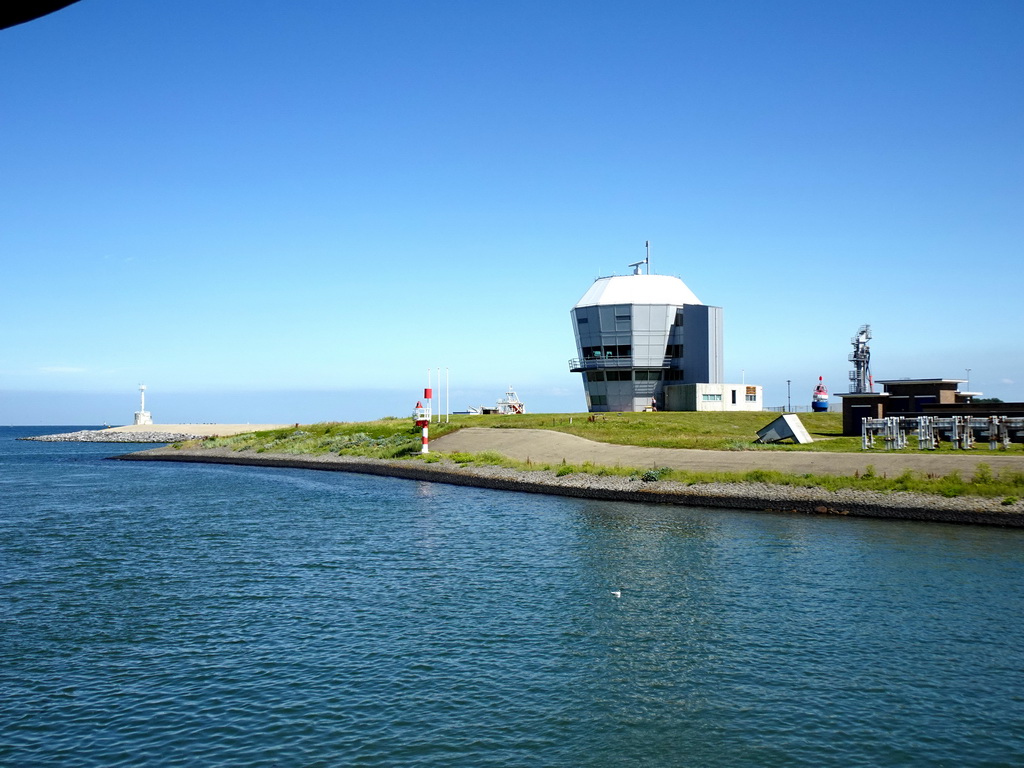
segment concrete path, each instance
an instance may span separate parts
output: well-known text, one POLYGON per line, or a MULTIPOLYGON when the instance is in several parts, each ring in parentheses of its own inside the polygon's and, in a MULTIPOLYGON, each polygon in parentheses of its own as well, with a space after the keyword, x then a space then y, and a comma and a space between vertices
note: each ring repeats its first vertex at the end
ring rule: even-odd
POLYGON ((843 475, 862 473, 872 464, 878 474, 898 475, 908 468, 926 474, 943 475, 958 470, 965 479, 971 477, 978 463, 987 464, 995 472, 1006 470, 1024 472, 1024 454, 1005 455, 988 449, 986 444, 962 455, 908 454, 887 453, 882 449, 857 453, 820 453, 758 450, 748 451, 715 451, 691 449, 672 449, 606 444, 559 432, 546 430, 477 428, 464 429, 431 441, 431 450, 442 453, 495 451, 511 458, 549 464, 561 463, 578 464, 588 461, 599 465, 643 468, 660 467, 698 471, 746 472, 755 469, 770 469, 795 474, 805 473, 843 475))

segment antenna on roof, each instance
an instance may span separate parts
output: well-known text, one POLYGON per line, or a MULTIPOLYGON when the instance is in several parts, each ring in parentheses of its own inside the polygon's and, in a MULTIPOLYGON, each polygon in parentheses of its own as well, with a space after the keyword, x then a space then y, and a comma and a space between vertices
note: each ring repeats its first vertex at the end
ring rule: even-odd
POLYGON ((628 265, 634 269, 633 274, 638 275, 643 274, 641 271, 641 266, 646 265, 647 269, 646 274, 650 275, 649 257, 650 259, 650 242, 645 240, 646 254, 646 258, 642 261, 632 263, 628 265))

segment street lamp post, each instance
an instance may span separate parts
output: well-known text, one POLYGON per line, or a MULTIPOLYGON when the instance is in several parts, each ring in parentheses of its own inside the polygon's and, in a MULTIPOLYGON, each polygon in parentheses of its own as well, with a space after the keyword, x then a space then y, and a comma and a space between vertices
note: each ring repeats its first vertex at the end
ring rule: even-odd
POLYGON ((966 368, 966 390, 970 392, 970 380, 971 368, 966 368))
POLYGON ((791 404, 791 380, 787 380, 787 411, 790 412, 792 411, 791 404))

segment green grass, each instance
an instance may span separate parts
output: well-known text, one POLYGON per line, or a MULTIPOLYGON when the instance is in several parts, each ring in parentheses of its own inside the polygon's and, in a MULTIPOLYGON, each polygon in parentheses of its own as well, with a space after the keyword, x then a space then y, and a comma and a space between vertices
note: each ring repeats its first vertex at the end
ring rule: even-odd
POLYGON ((818 443, 808 446, 759 446, 754 444, 756 432, 777 418, 779 414, 762 412, 711 413, 707 412, 661 412, 657 413, 557 414, 528 414, 516 416, 487 415, 481 416, 452 416, 452 427, 470 426, 515 429, 550 429, 605 443, 668 448, 696 448, 718 450, 859 450, 859 438, 842 438, 842 422, 840 414, 801 414, 801 420, 818 443))
POLYGON ((493 452, 476 454, 458 453, 447 457, 462 465, 494 465, 526 470, 549 470, 559 477, 575 474, 608 475, 629 477, 643 486, 660 481, 673 481, 689 485, 713 483, 758 483, 794 487, 813 487, 833 491, 848 489, 882 492, 910 492, 951 497, 974 496, 988 498, 1002 498, 1002 504, 1009 506, 1024 495, 1024 472, 1005 472, 995 475, 986 464, 979 464, 972 480, 964 480, 957 471, 944 476, 928 475, 908 470, 892 477, 876 473, 873 469, 850 476, 805 474, 796 475, 770 470, 757 469, 744 472, 699 472, 666 468, 645 469, 594 465, 588 462, 581 464, 538 464, 513 460, 493 452))
MULTIPOLYGON (((387 418, 369 422, 331 422, 223 437, 210 438, 179 444, 180 447, 227 448, 237 451, 252 450, 259 453, 272 452, 299 455, 320 455, 329 453, 384 458, 395 458, 418 453, 420 449, 420 430, 412 426, 411 419, 387 418)), ((436 425, 431 428, 432 436, 438 436, 452 430, 442 425, 436 425)))
MULTIPOLYGON (((673 413, 543 414, 515 416, 452 416, 449 424, 431 424, 430 433, 432 439, 467 426, 510 428, 552 429, 603 442, 641 446, 730 450, 808 450, 849 452, 860 451, 860 438, 842 437, 840 414, 801 414, 800 419, 818 442, 809 446, 755 446, 752 441, 757 430, 771 422, 778 414, 760 412, 744 413, 673 413)), ((732 483, 759 482, 785 486, 821 487, 830 490, 849 488, 886 492, 905 491, 952 496, 1002 497, 1008 507, 1024 495, 1024 472, 1004 472, 995 476, 987 465, 980 465, 970 481, 955 473, 944 476, 929 476, 908 471, 891 478, 871 470, 855 476, 795 475, 762 469, 738 473, 608 467, 588 463, 551 465, 515 461, 493 451, 474 454, 456 453, 444 457, 462 465, 498 465, 526 470, 547 469, 561 476, 579 474, 630 476, 643 483, 672 480, 688 484, 719 482, 732 483)), ((332 422, 181 443, 175 447, 224 447, 238 451, 273 452, 297 455, 330 453, 378 458, 420 458, 428 463, 442 460, 437 454, 420 455, 420 431, 409 418, 387 418, 374 421, 346 423, 332 422)), ((984 442, 975 450, 988 452, 984 442)), ((918 453, 912 448, 896 453, 918 453)), ((1021 451, 1017 444, 1010 450, 1021 451)))
MULTIPOLYGON (((768 412, 647 412, 641 413, 573 414, 528 414, 517 416, 486 415, 482 416, 453 416, 450 426, 456 428, 470 426, 515 429, 547 429, 568 433, 600 442, 651 447, 720 450, 755 450, 809 452, 861 452, 861 437, 842 435, 842 415, 837 413, 800 413, 799 418, 815 442, 808 445, 783 444, 765 445, 754 443, 757 431, 775 420, 780 414, 768 412)), ((944 442, 937 452, 963 454, 944 442)), ((1024 446, 1014 443, 1009 452, 1024 452, 1024 446)), ((912 447, 895 453, 927 453, 912 447)), ((975 450, 988 452, 987 443, 977 443, 975 450)), ((875 451, 885 452, 883 441, 877 439, 875 451)), ((910 444, 915 447, 917 439, 911 438, 910 444)))
MULTIPOLYGON (((568 433, 600 442, 651 447, 721 450, 745 450, 811 452, 861 452, 861 438, 842 436, 842 414, 799 414, 800 419, 816 442, 809 445, 782 444, 764 445, 755 443, 756 433, 779 415, 766 412, 713 413, 709 412, 664 412, 660 413, 556 414, 452 416, 450 423, 430 425, 431 440, 463 427, 487 427, 511 429, 546 429, 568 433)), ((367 441, 405 438, 418 446, 419 431, 409 418, 386 418, 369 422, 302 425, 297 436, 294 428, 206 441, 205 445, 223 445, 238 449, 249 448, 270 450, 269 443, 276 442, 274 450, 287 449, 305 453, 323 453, 369 446, 367 441)), ((893 452, 885 451, 882 441, 878 439, 875 450, 888 453, 921 453, 915 447, 893 452)), ((962 454, 943 442, 938 452, 962 454)), ((976 444, 976 452, 988 452, 987 442, 976 444)), ((1024 445, 1013 444, 1009 452, 1024 452, 1024 445)), ((917 445, 912 437, 909 444, 917 445)))

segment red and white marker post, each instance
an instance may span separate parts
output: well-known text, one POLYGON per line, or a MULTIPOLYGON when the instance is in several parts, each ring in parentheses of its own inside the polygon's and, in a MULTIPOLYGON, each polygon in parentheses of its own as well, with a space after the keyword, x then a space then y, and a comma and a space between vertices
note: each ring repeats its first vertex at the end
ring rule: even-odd
MULTIPOLYGON (((421 453, 425 454, 429 453, 429 426, 431 415, 431 410, 429 406, 424 407, 421 401, 418 401, 414 412, 414 417, 415 425, 422 428, 422 444, 421 453)), ((432 391, 429 387, 424 390, 424 399, 429 403, 432 397, 432 391)))

